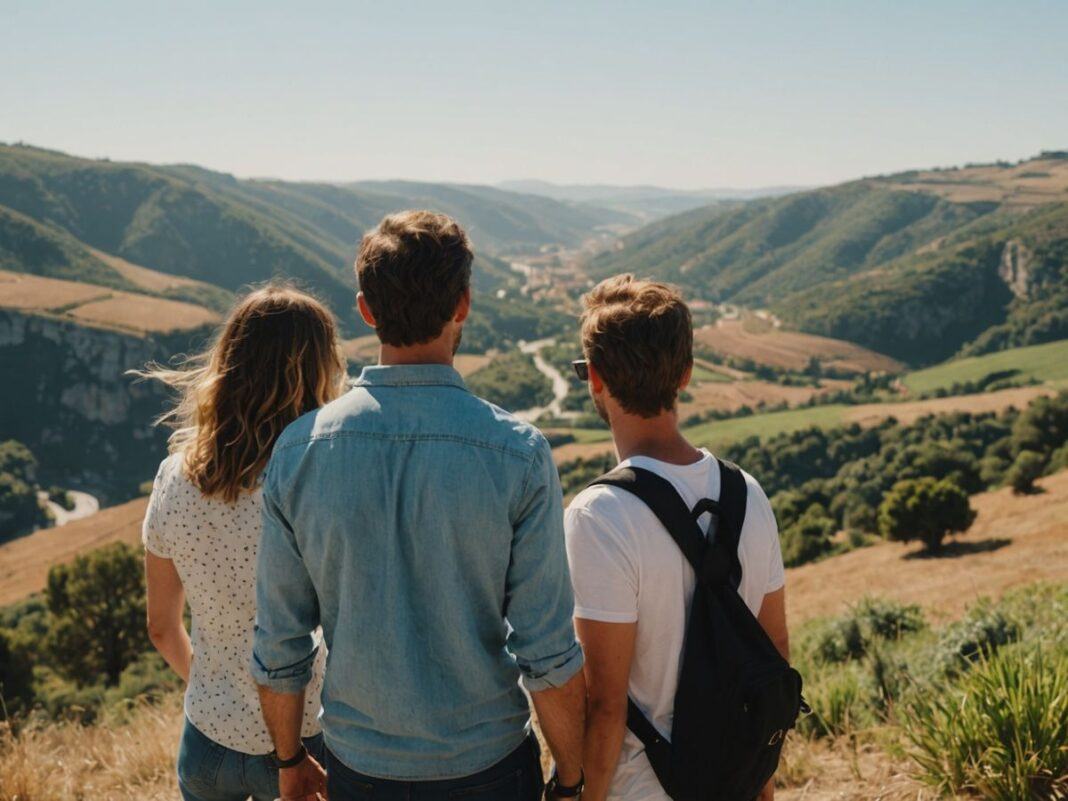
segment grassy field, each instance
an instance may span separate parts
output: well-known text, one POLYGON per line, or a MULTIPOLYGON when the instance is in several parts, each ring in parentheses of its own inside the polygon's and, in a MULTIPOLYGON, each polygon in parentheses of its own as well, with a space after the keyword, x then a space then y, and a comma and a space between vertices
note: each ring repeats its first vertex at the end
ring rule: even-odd
POLYGON ((1031 206, 1063 199, 1068 191, 1068 161, 1061 159, 1035 159, 1022 164, 1010 166, 987 165, 948 170, 936 170, 920 171, 897 180, 888 181, 872 180, 873 184, 934 194, 946 199, 961 203, 983 201, 999 202, 1015 206, 1031 206))
POLYGON ((947 362, 943 364, 909 373, 903 377, 903 382, 911 393, 922 394, 943 388, 948 389, 954 384, 980 380, 993 373, 1013 370, 1018 371, 1014 378, 1044 381, 1060 381, 1068 379, 1068 340, 1014 349, 947 362))

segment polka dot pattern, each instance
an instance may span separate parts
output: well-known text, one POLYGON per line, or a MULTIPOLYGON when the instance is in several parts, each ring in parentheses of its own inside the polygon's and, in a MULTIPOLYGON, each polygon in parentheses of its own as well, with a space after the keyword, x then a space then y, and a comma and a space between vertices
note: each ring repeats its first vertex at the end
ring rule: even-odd
MULTIPOLYGON (((185 699, 185 712, 192 723, 211 739, 228 748, 249 754, 268 754, 273 747, 261 715, 256 686, 249 672, 255 617, 255 570, 261 530, 260 491, 244 494, 233 504, 203 496, 184 474, 180 453, 165 459, 157 475, 144 524, 143 539, 146 548, 157 555, 172 560, 183 584, 192 615, 193 664, 185 699)), ((320 646, 312 681, 307 688, 303 736, 317 734, 325 648, 320 646)))

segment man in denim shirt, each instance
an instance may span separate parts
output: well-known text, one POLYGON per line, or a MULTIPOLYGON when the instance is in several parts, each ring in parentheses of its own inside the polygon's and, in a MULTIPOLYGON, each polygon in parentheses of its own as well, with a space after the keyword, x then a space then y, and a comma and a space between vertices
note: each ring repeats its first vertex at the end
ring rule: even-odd
POLYGON ((252 668, 275 747, 283 799, 309 797, 327 788, 332 801, 354 797, 443 799, 460 795, 533 801, 543 789, 536 742, 529 731, 529 706, 519 683, 529 692, 556 765, 555 794, 567 798, 580 792, 585 692, 581 652, 572 627, 573 600, 564 547, 561 490, 548 443, 537 430, 469 393, 452 363, 470 307, 471 250, 462 228, 442 214, 408 212, 388 217, 363 240, 357 261, 360 313, 381 340, 380 366, 366 368, 350 393, 295 422, 280 437, 263 480, 264 530, 259 550, 256 631, 252 668), (320 624, 329 654, 322 697, 327 774, 300 746, 300 710, 316 647, 313 633, 320 624))

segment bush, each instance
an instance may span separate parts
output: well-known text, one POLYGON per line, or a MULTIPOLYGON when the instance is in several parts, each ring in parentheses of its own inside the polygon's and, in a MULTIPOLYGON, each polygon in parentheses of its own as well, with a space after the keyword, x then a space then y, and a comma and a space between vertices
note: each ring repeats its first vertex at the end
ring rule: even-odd
POLYGON ((1000 647, 1018 639, 1021 633, 1018 624, 1008 618, 998 609, 984 602, 972 608, 963 619, 947 626, 943 631, 938 644, 938 660, 942 673, 951 676, 956 675, 967 669, 974 661, 991 655, 1000 647))
POLYGON ((917 696, 903 717, 905 732, 912 746, 911 755, 920 768, 922 777, 944 794, 975 793, 995 801, 1018 801, 1022 799, 1055 799, 1068 797, 1068 677, 1068 654, 1063 652, 1045 655, 1016 648, 980 663, 957 688, 917 696))
POLYGON ((796 566, 813 560, 831 551, 834 547, 831 538, 836 529, 835 521, 829 517, 821 505, 813 503, 797 521, 782 532, 781 536, 782 552, 784 563, 788 566, 796 566))
POLYGON ((858 621, 851 616, 830 621, 814 638, 812 651, 814 656, 820 661, 826 663, 839 663, 862 658, 867 650, 868 640, 858 621))
POLYGON ((1046 464, 1046 458, 1040 454, 1030 450, 1025 450, 1020 452, 1015 461, 1009 469, 1006 475, 1006 482, 1012 487, 1014 494, 1028 494, 1035 492, 1035 481, 1043 474, 1046 464))
POLYGON ((975 512, 971 509, 967 494, 959 486, 948 480, 939 481, 929 477, 899 481, 885 497, 879 509, 878 517, 880 533, 888 539, 906 542, 921 539, 929 551, 937 551, 946 535, 965 531, 974 520, 975 512))
POLYGON ((902 604, 886 599, 866 597, 854 609, 854 616, 861 620, 871 636, 891 640, 899 639, 902 635, 923 630, 926 624, 921 607, 913 604, 902 604))

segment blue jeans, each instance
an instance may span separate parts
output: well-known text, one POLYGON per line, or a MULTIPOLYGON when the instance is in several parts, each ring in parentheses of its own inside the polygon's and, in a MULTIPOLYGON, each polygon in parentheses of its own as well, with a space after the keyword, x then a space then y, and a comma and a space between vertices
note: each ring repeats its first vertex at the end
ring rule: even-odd
POLYGON ((403 781, 382 779, 359 774, 342 763, 326 748, 327 791, 330 801, 392 801, 539 801, 544 788, 544 783, 540 761, 540 748, 535 737, 531 735, 516 750, 499 762, 489 768, 467 777, 443 780, 403 781))
MULTIPOLYGON (((211 740, 186 719, 180 743, 177 766, 180 791, 184 801, 245 801, 250 797, 256 801, 274 801, 278 796, 278 772, 266 755, 250 755, 230 749, 211 740)), ((321 763, 324 749, 322 734, 304 740, 309 752, 321 763)))

